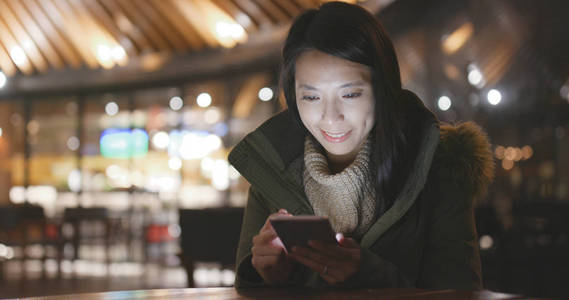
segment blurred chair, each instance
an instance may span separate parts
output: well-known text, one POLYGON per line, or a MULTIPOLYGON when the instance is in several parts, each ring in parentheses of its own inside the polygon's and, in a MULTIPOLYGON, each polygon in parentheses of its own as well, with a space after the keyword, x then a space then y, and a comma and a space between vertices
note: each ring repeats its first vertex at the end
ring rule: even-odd
POLYGON ((179 209, 179 222, 181 230, 181 259, 188 276, 188 283, 190 287, 195 287, 193 276, 196 262, 215 262, 226 268, 234 269, 236 252, 240 233, 244 209, 240 207, 225 207, 221 208, 195 209, 179 209))
POLYGON ((42 264, 42 276, 45 276, 45 251, 42 251, 38 257, 29 257, 28 247, 35 245, 42 247, 46 244, 47 238, 45 233, 46 223, 43 207, 28 204, 5 206, 0 207, 0 242, 2 249, 0 257, 0 279, 4 278, 4 266, 3 262, 9 260, 19 260, 21 263, 21 271, 24 278, 26 277, 26 271, 25 264, 28 258, 33 258, 40 259, 42 264), (20 250, 15 253, 14 248, 20 250))
POLYGON ((163 265, 168 265, 168 258, 171 254, 169 250, 169 245, 173 243, 175 247, 176 238, 170 231, 170 223, 153 222, 145 227, 144 246, 145 251, 144 254, 144 260, 146 263, 153 262, 163 265))
POLYGON ((80 207, 76 208, 67 208, 64 210, 60 233, 61 239, 59 246, 59 264, 65 253, 65 245, 71 245, 73 252, 72 260, 76 260, 80 258, 80 249, 82 245, 98 246, 100 245, 104 246, 105 260, 107 266, 110 262, 110 257, 109 252, 114 224, 113 220, 109 215, 108 209, 101 207, 85 208, 80 207))

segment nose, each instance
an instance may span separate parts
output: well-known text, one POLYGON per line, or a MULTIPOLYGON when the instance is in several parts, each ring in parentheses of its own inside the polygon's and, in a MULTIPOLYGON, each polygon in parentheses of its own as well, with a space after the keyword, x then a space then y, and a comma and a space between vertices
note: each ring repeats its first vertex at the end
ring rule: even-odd
POLYGON ((341 107, 341 103, 338 103, 337 99, 333 98, 330 99, 324 102, 323 113, 322 118, 325 123, 331 125, 339 121, 343 121, 344 119, 344 115, 341 107))

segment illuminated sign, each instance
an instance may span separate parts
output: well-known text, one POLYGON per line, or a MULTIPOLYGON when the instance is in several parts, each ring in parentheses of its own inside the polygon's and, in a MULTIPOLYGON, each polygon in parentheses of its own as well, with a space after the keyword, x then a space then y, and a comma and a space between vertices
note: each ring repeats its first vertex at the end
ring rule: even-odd
POLYGON ((100 142, 100 151, 103 156, 109 158, 127 159, 133 157, 140 157, 146 155, 148 151, 148 144, 149 140, 148 135, 143 129, 105 129, 101 135, 100 142))

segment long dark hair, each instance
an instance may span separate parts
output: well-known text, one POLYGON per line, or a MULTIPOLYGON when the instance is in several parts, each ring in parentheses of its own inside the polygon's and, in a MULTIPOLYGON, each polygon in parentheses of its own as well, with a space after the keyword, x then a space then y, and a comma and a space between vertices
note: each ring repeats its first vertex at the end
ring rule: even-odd
POLYGON ((283 49, 283 61, 281 77, 281 83, 288 107, 301 127, 305 129, 301 120, 296 103, 295 86, 295 63, 300 54, 305 51, 315 49, 331 55, 371 67, 373 93, 376 101, 375 108, 374 142, 372 160, 377 172, 376 188, 380 207, 380 212, 390 206, 401 187, 401 158, 405 150, 405 137, 403 133, 403 120, 398 98, 402 92, 398 61, 392 43, 380 22, 371 14, 361 7, 341 2, 329 2, 319 8, 306 11, 295 20, 290 30, 283 49))

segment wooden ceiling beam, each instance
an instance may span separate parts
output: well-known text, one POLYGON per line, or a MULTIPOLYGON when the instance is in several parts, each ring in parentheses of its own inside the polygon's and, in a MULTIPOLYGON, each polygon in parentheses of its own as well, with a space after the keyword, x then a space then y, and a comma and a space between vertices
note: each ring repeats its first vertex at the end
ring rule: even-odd
POLYGON ((137 45, 124 33, 120 30, 114 21, 112 17, 99 2, 95 0, 89 1, 77 1, 77 5, 85 5, 84 9, 88 11, 93 17, 95 21, 101 25, 108 33, 112 35, 115 40, 122 46, 128 56, 133 57, 139 54, 141 49, 137 48, 137 45))
POLYGON ((147 19, 143 17, 142 13, 140 11, 138 2, 133 2, 129 0, 116 0, 116 3, 122 8, 122 12, 126 15, 141 32, 148 37, 149 41, 154 44, 155 48, 159 51, 168 51, 172 50, 172 47, 153 26, 147 19))
POLYGON ((258 24, 253 20, 242 10, 231 1, 223 0, 212 0, 213 3, 228 14, 249 33, 252 33, 258 31, 258 24))
POLYGON ((192 48, 196 50, 200 50, 204 48, 205 42, 202 38, 201 40, 199 33, 195 31, 191 24, 187 22, 184 16, 174 7, 170 1, 160 0, 152 0, 153 5, 180 33, 183 38, 190 46, 192 48))
POLYGON ((2 42, 0 38, 0 70, 5 73, 8 77, 14 76, 17 72, 17 67, 11 59, 9 53, 4 48, 2 42))
POLYGON ((280 24, 290 21, 290 17, 285 14, 281 9, 281 8, 276 5, 270 0, 255 0, 255 2, 275 23, 280 24))
POLYGON ((81 61, 79 55, 72 46, 63 34, 57 29, 55 25, 37 3, 35 0, 29 0, 19 2, 24 5, 35 21, 37 22, 42 33, 50 39, 55 50, 63 60, 65 62, 75 68, 77 68, 81 65, 81 61))
MULTIPOLYGON (((13 54, 17 51, 17 47, 21 47, 17 42, 15 38, 9 29, 4 22, 4 21, 0 16, 0 41, 4 46, 10 57, 19 70, 23 73, 27 75, 31 75, 34 71, 29 58, 25 57, 23 61, 20 62, 14 61, 13 54)), ((23 49, 19 49, 22 53, 23 53, 23 49)))
POLYGON ((251 0, 233 0, 237 6, 244 11, 245 11, 247 15, 255 21, 260 29, 263 28, 270 27, 273 23, 271 19, 264 13, 256 3, 251 0))
POLYGON ((30 15, 21 2, 16 0, 10 0, 6 3, 9 4, 14 12, 33 39, 37 45, 39 49, 45 56, 50 65, 56 69, 60 69, 64 67, 64 63, 45 35, 41 30, 36 22, 30 15))
POLYGON ((132 18, 124 13, 122 8, 113 0, 99 0, 104 8, 108 11, 113 13, 112 17, 115 23, 119 27, 120 31, 130 37, 135 43, 141 54, 150 51, 157 50, 146 37, 142 31, 134 24, 132 18))
POLYGON ((85 48, 84 41, 85 35, 84 28, 80 25, 73 22, 74 14, 66 1, 41 0, 37 2, 44 9, 55 25, 62 33, 68 37, 73 47, 79 54, 88 67, 93 68, 97 68, 99 65, 93 53, 89 49, 85 48))
POLYGON ((203 7, 194 1, 178 0, 171 0, 173 5, 183 16, 186 21, 192 25, 199 34, 201 38, 205 41, 207 46, 214 48, 220 46, 219 42, 213 35, 210 28, 208 27, 207 16, 205 12, 203 11, 203 7))
POLYGON ((48 70, 48 65, 46 61, 38 49, 35 42, 28 34, 24 29, 13 12, 10 8, 5 1, 0 1, 0 14, 4 21, 7 26, 10 30, 20 46, 26 55, 27 58, 30 62, 34 68, 40 72, 44 73, 48 70))
POLYGON ((138 1, 137 4, 143 14, 150 24, 154 24, 156 29, 169 43, 176 51, 181 52, 187 49, 184 39, 180 39, 178 33, 172 30, 172 27, 159 11, 155 9, 151 2, 147 1, 138 1))
POLYGON ((13 81, 11 85, 0 91, 0 100, 16 96, 43 97, 81 92, 90 93, 98 93, 116 90, 139 89, 150 85, 157 86, 174 86, 209 78, 233 78, 246 72, 267 70, 274 67, 280 58, 282 40, 270 36, 266 36, 256 42, 254 46, 247 44, 234 48, 230 51, 210 51, 175 57, 158 70, 151 72, 145 72, 138 59, 127 66, 108 70, 100 69, 65 70, 50 74, 37 74, 33 76, 23 76, 13 81))
POLYGON ((291 19, 295 17, 301 13, 302 11, 302 7, 298 6, 294 1, 274 1, 273 3, 281 8, 291 19))
POLYGON ((291 0, 296 3, 305 10, 306 10, 318 7, 320 3, 320 1, 316 0, 291 0))

